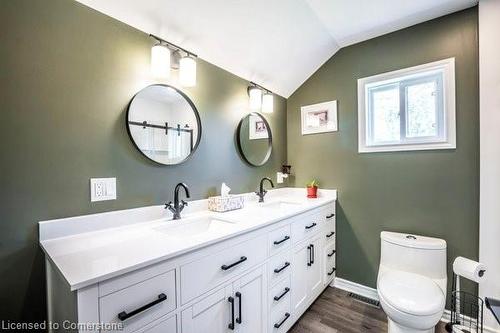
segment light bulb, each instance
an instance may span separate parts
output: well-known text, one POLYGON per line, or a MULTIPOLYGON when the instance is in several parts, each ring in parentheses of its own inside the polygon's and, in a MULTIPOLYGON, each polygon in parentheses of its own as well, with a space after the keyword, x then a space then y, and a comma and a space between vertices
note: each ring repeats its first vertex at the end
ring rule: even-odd
POLYGON ((256 87, 250 87, 248 92, 249 96, 249 108, 253 110, 256 110, 260 108, 262 104, 262 90, 256 87))
POLYGON ((197 65, 195 59, 189 56, 186 56, 180 59, 180 64, 179 81, 182 86, 187 87, 192 87, 196 85, 196 69, 197 65))
POLYGON ((157 44, 152 47, 151 52, 151 69, 152 75, 156 78, 164 79, 169 78, 170 74, 170 58, 171 54, 169 48, 163 45, 157 44))
POLYGON ((264 94, 262 100, 262 112, 265 113, 272 113, 273 111, 273 94, 269 92, 268 92, 264 94))

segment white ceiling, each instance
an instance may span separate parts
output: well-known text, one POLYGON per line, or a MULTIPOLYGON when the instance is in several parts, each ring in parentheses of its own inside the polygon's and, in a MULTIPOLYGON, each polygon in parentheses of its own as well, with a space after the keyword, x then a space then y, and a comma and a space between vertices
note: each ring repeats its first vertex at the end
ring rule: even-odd
POLYGON ((104 0, 77 0, 86 5, 147 33, 152 33, 181 46, 199 55, 203 59, 248 80, 256 82, 284 97, 288 97, 313 73, 341 47, 345 46, 476 5, 478 0, 253 0, 104 0))

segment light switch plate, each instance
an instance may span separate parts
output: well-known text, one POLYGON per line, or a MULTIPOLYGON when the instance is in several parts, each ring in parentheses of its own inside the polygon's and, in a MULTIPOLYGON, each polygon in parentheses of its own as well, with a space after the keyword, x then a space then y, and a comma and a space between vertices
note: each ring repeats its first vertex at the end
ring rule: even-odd
POLYGON ((90 178, 90 190, 91 202, 111 200, 116 200, 116 178, 90 178))

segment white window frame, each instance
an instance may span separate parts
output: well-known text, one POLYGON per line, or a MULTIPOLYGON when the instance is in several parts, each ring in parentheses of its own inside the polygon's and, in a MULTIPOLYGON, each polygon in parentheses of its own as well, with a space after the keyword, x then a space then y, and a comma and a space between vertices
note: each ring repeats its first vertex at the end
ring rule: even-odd
MULTIPOLYGON (((442 149, 456 149, 456 130, 455 95, 455 58, 449 58, 443 60, 376 75, 364 78, 358 79, 358 153, 381 152, 425 150, 442 149), (443 100, 437 107, 437 111, 439 124, 438 129, 440 131, 437 137, 402 138, 402 140, 395 142, 372 143, 370 139, 371 135, 371 117, 369 96, 369 90, 384 85, 396 84, 402 81, 408 82, 410 80, 414 82, 420 80, 429 81, 433 79, 440 80, 442 77, 442 91, 438 91, 438 100, 443 100)), ((406 84, 400 87, 400 92, 406 88, 406 84)), ((405 111, 401 113, 401 117, 405 117, 405 111)), ((405 110, 403 105, 401 111, 405 110)), ((405 123, 404 118, 401 123, 405 123)))

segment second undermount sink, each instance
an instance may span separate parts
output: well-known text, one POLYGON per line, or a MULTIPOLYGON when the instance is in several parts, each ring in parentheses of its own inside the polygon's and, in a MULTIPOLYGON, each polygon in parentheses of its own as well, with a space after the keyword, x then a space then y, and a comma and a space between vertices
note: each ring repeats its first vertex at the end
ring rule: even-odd
POLYGON ((260 207, 264 209, 279 210, 283 210, 294 209, 300 206, 301 204, 296 202, 282 201, 273 201, 275 202, 264 203, 259 205, 260 207))
POLYGON ((164 223, 165 225, 155 227, 154 230, 164 233, 168 236, 179 238, 187 238, 204 235, 208 236, 213 235, 221 235, 232 231, 236 229, 237 225, 232 222, 226 221, 208 216, 200 216, 202 217, 189 218, 178 220, 172 220, 164 223))

